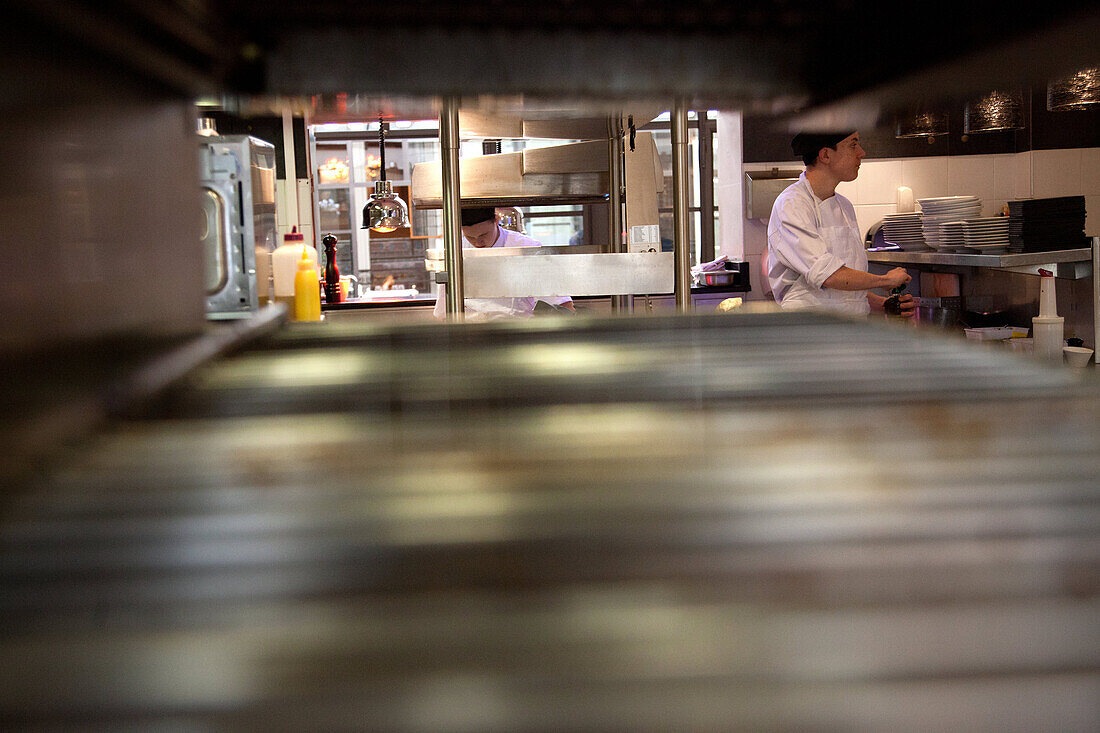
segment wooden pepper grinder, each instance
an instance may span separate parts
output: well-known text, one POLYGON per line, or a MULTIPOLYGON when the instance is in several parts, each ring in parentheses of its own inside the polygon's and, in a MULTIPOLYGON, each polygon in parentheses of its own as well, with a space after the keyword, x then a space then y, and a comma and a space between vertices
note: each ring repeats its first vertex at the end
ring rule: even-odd
POLYGON ((340 280, 340 275, 336 260, 336 253, 337 237, 330 233, 324 236, 322 240, 326 259, 324 275, 324 286, 326 302, 330 304, 343 302, 340 280))

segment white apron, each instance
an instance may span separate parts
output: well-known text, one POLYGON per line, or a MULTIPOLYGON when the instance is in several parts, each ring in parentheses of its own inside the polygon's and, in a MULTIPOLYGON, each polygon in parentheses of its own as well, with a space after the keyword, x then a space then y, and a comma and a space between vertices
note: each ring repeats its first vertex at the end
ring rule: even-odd
MULTIPOLYGON (((828 288, 814 288, 800 277, 783 296, 782 307, 786 309, 799 309, 812 308, 850 315, 865 315, 870 312, 865 290, 845 291, 828 288)), ((869 265, 865 246, 858 233, 858 225, 844 207, 837 207, 845 221, 842 225, 830 226, 823 225, 819 203, 811 188, 809 192, 814 205, 818 229, 830 252, 843 261, 844 265, 852 269, 866 271, 869 265)), ((810 189, 810 185, 804 178, 798 183, 810 189)))

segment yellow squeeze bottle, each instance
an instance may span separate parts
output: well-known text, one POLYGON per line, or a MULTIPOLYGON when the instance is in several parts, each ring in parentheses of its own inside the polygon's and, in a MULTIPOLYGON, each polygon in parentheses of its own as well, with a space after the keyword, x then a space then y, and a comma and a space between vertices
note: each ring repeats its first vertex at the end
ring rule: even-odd
POLYGON ((303 248, 302 257, 298 264, 298 270, 295 276, 294 299, 294 319, 298 321, 321 321, 320 287, 314 263, 309 257, 308 248, 303 248))

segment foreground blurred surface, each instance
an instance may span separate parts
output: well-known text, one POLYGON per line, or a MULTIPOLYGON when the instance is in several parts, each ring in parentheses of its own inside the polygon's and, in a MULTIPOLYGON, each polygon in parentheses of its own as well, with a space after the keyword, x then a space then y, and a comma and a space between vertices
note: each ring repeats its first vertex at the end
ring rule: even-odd
POLYGON ((1093 730, 1100 721, 1100 394, 1070 373, 945 338, 914 338, 912 332, 790 313, 388 329, 288 329, 238 355, 217 360, 134 419, 118 422, 62 456, 6 497, 0 527, 1 715, 18 726, 452 730, 847 729, 1093 730))

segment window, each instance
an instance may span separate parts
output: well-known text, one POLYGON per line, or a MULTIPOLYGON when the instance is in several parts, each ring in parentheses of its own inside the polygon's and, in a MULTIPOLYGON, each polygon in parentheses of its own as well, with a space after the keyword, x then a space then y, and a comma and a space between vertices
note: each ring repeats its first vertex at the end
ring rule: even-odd
MULTIPOLYGON (((719 238, 719 226, 714 198, 717 181, 714 152, 717 135, 717 112, 711 111, 704 115, 689 111, 688 134, 689 168, 688 172, 689 236, 689 264, 713 260, 715 256, 715 244, 719 238)), ((658 194, 660 232, 663 250, 671 251, 674 236, 671 133, 668 113, 664 113, 656 121, 642 128, 653 133, 664 173, 665 191, 658 194)))
MULTIPOLYGON (((320 240, 328 232, 338 237, 337 263, 342 273, 354 275, 366 287, 411 288, 428 295, 433 285, 423 263, 427 237, 442 236, 441 213, 437 210, 418 210, 410 206, 411 225, 414 236, 407 238, 381 238, 362 228, 362 212, 377 180, 381 178, 381 154, 377 138, 377 124, 313 126, 310 131, 313 158, 317 167, 314 191, 317 248, 322 252, 320 240)), ((396 187, 409 186, 413 166, 420 161, 439 159, 439 146, 433 121, 428 128, 421 123, 394 124, 387 137, 385 154, 386 178, 396 187)))

